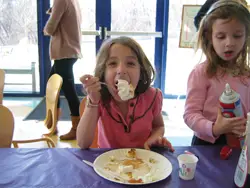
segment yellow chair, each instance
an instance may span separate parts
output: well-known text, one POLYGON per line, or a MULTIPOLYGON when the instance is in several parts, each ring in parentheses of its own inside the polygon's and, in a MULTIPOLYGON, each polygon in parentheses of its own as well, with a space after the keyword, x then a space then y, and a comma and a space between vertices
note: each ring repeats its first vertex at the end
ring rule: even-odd
POLYGON ((5 81, 5 74, 4 70, 0 69, 0 104, 2 104, 3 98, 4 83, 5 81))
POLYGON ((49 127, 49 132, 45 135, 50 136, 52 136, 56 130, 57 122, 58 122, 59 112, 57 106, 60 95, 60 91, 62 86, 63 80, 61 76, 57 74, 53 74, 48 81, 46 88, 46 117, 44 121, 46 127, 49 127))
POLYGON ((58 114, 57 105, 63 80, 62 79, 58 74, 53 74, 50 78, 47 83, 46 90, 46 117, 42 125, 39 123, 32 121, 22 122, 22 125, 16 126, 15 128, 13 141, 12 142, 15 148, 17 148, 19 143, 20 144, 36 142, 44 141, 47 142, 48 147, 55 147, 55 144, 51 138, 50 138, 53 134, 55 132, 58 119, 58 114), (48 130, 48 123, 50 128, 48 130))
MULTIPOLYGON (((98 143, 98 124, 96 127, 94 139, 90 147, 91 148, 99 148, 98 143)), ((81 102, 79 108, 80 117, 81 117, 84 111, 86 103, 86 97, 84 97, 81 102)))
POLYGON ((0 104, 0 148, 7 148, 11 147, 12 137, 13 139, 14 125, 14 118, 12 112, 6 107, 0 104))

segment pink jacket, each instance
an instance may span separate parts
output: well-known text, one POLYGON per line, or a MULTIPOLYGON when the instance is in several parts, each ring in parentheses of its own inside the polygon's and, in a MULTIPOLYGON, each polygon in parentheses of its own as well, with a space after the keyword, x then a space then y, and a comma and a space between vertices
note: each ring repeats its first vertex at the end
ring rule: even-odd
POLYGON ((51 15, 45 26, 44 31, 45 35, 51 36, 50 47, 50 56, 51 60, 55 60, 67 58, 81 58, 81 13, 80 6, 77 0, 54 0, 54 2, 51 15))
POLYGON ((210 80, 205 74, 206 68, 207 63, 205 62, 196 66, 189 75, 187 89, 187 95, 185 107, 184 118, 185 123, 193 130, 195 135, 201 139, 209 142, 214 143, 216 139, 213 135, 212 130, 213 123, 216 121, 217 116, 217 112, 219 105, 219 98, 224 90, 226 83, 229 83, 232 89, 239 93, 241 97, 241 101, 243 108, 245 118, 248 111, 250 112, 250 78, 244 78, 245 85, 243 84, 239 77, 233 77, 229 75, 225 75, 222 79, 211 78, 210 80))

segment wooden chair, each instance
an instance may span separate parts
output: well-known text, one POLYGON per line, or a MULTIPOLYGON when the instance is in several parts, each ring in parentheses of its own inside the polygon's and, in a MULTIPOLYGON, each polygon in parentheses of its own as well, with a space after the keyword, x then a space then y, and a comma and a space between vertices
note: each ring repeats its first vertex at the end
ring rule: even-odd
POLYGON ((13 139, 14 125, 14 118, 12 112, 6 107, 0 104, 0 148, 7 148, 11 147, 12 137, 13 139))
MULTIPOLYGON (((99 148, 98 143, 98 124, 96 127, 94 139, 90 147, 91 148, 99 148)), ((81 102, 79 108, 80 117, 81 117, 84 111, 86 103, 86 97, 84 97, 81 102)))
POLYGON ((5 78, 5 74, 4 70, 0 69, 0 104, 2 104, 3 98, 4 86, 5 78))
POLYGON ((53 134, 55 132, 58 119, 58 114, 57 105, 63 80, 62 79, 58 74, 53 74, 50 78, 47 83, 46 90, 46 117, 43 123, 39 123, 32 121, 22 122, 23 124, 15 127, 14 136, 13 141, 12 142, 15 148, 17 148, 19 143, 20 144, 36 142, 44 141, 47 142, 48 147, 55 147, 55 144, 51 138, 50 138, 53 134), (49 129, 47 128, 48 124, 52 124, 51 125, 49 129))
POLYGON ((51 124, 49 131, 46 135, 48 136, 52 136, 56 130, 56 127, 58 119, 58 110, 57 106, 60 95, 60 91, 62 86, 63 80, 61 76, 57 74, 53 74, 48 81, 46 88, 46 117, 44 121, 46 127, 48 127, 48 124, 51 124))

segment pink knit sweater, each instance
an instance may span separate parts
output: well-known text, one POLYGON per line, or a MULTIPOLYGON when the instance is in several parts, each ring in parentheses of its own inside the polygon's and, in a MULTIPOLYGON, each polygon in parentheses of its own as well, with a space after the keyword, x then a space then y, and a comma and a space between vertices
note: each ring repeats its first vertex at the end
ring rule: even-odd
POLYGON ((50 56, 51 60, 55 60, 67 58, 79 58, 82 56, 81 53, 81 12, 78 0, 54 0, 54 2, 51 15, 44 28, 44 34, 51 36, 50 47, 50 56))

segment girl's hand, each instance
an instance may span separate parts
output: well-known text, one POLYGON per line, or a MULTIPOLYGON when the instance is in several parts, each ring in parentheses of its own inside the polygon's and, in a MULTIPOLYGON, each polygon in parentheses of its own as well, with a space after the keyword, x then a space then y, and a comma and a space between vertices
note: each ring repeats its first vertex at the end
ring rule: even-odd
POLYGON ((101 96, 100 94, 101 86, 100 81, 99 83, 99 78, 91 76, 92 75, 85 75, 81 77, 80 80, 82 82, 84 90, 85 90, 88 96, 93 104, 98 104, 100 100, 101 96))
POLYGON ((213 126, 213 132, 214 136, 218 136, 222 134, 229 133, 233 133, 238 135, 242 135, 245 131, 246 127, 246 120, 244 117, 240 117, 226 118, 223 116, 220 108, 218 108, 218 112, 216 121, 214 125, 213 126))
POLYGON ((161 136, 157 138, 150 138, 145 142, 144 147, 145 149, 150 150, 151 147, 153 146, 164 147, 168 147, 166 148, 170 149, 170 151, 174 152, 174 148, 173 148, 171 143, 164 137, 161 137, 161 136))

